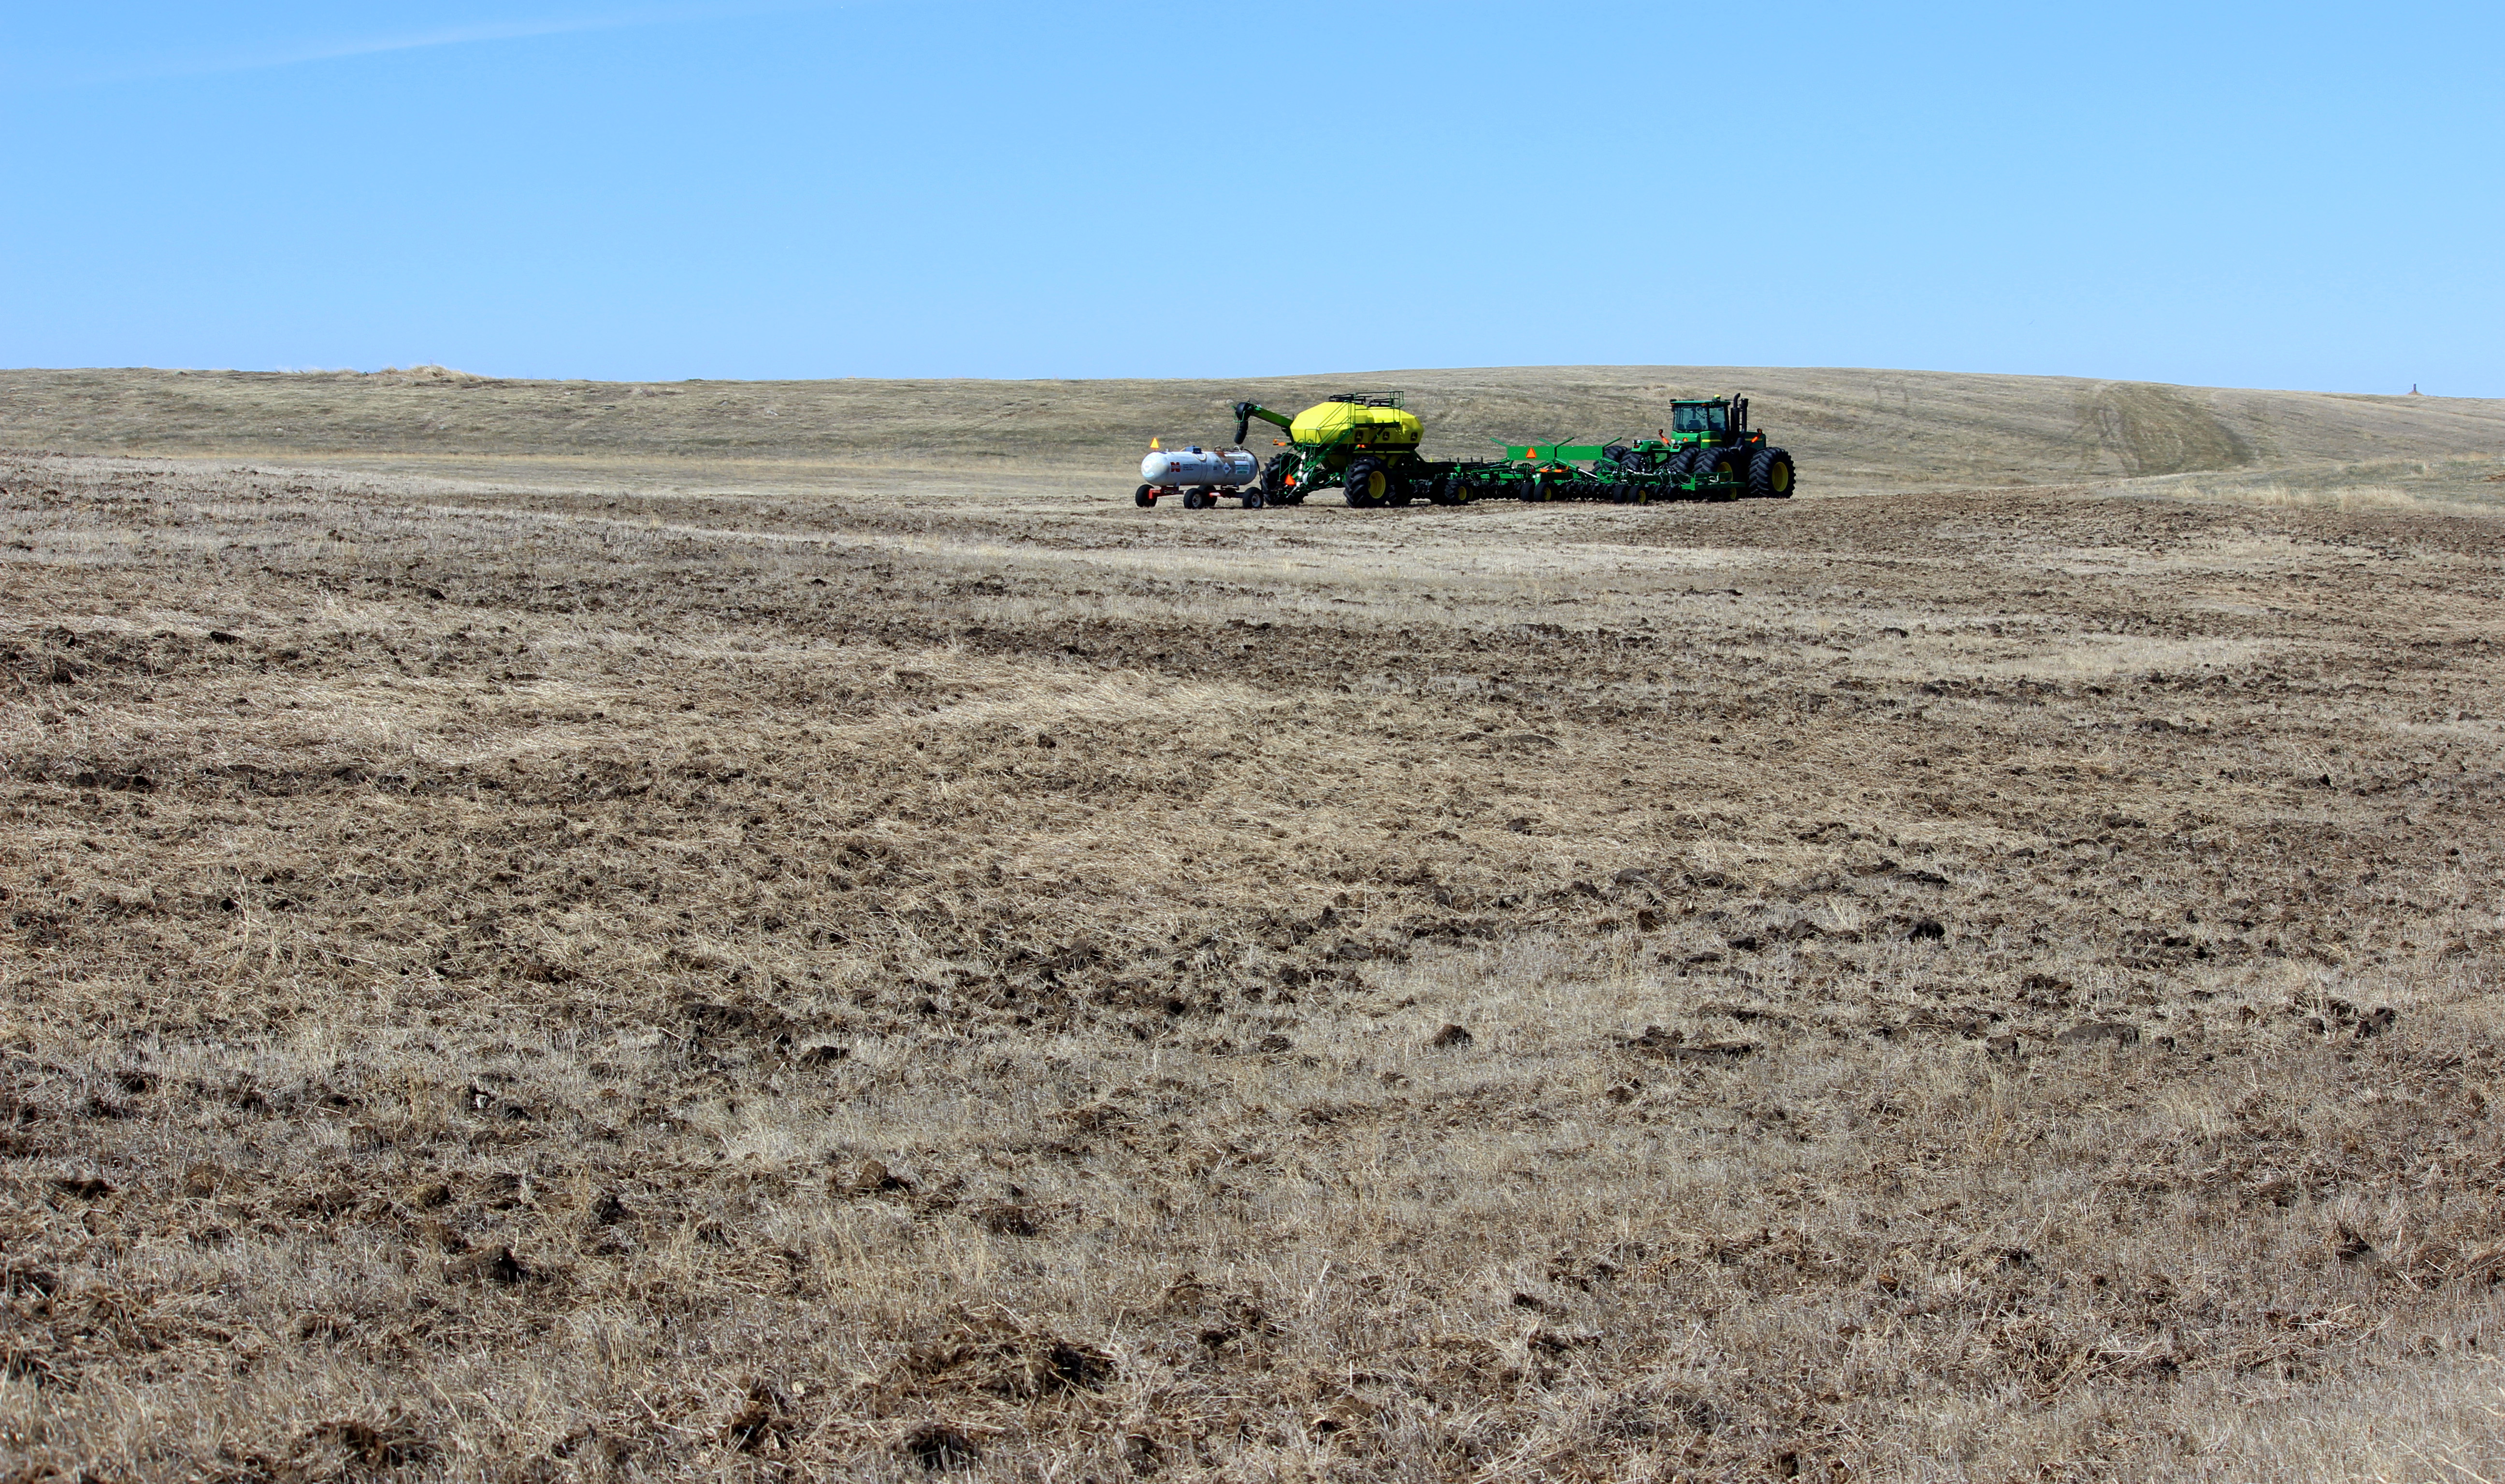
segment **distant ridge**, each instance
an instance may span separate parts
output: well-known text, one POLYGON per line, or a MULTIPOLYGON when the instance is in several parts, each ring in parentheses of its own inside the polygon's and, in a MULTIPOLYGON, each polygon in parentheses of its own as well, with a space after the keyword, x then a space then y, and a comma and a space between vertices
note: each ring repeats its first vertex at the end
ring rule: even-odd
POLYGON ((1625 435, 1657 428, 1670 397, 1741 392, 1753 397, 1756 422, 1801 458, 1807 488, 2083 482, 2385 460, 2505 456, 2505 400, 2186 387, 2086 379, 1844 368, 1589 366, 1397 370, 1231 380, 868 380, 637 383, 507 380, 422 366, 377 373, 44 369, 0 371, 0 444, 65 451, 397 456, 487 456, 1021 463, 1115 467, 1156 434, 1220 440, 1232 430, 1225 407, 1243 396, 1291 408, 1355 385, 1398 387, 1428 424, 1429 452, 1452 458, 1492 452, 1492 440, 1625 435))

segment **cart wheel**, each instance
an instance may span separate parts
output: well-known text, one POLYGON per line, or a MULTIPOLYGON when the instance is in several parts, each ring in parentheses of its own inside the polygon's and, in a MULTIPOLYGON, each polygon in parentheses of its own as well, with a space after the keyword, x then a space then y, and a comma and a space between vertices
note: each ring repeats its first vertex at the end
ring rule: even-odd
POLYGON ((1379 459, 1362 457, 1351 463, 1344 479, 1347 505, 1356 508, 1381 508, 1392 491, 1393 479, 1379 459))
POLYGON ((1135 493, 1135 504, 1143 508, 1152 507, 1157 498, 1155 489, 1151 486, 1143 483, 1135 493))
POLYGON ((1209 497, 1196 487, 1185 491, 1182 497, 1182 502, 1186 509, 1197 510, 1206 507, 1209 501, 1209 497))
POLYGON ((1242 493, 1242 507, 1246 509, 1262 509, 1266 502, 1261 491, 1256 488, 1247 488, 1242 493))

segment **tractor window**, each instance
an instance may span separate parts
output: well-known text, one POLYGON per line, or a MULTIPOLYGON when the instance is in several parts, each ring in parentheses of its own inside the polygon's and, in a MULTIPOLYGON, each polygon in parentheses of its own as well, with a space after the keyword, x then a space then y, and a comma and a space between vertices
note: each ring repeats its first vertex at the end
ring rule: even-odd
POLYGON ((1679 433, 1695 433, 1723 434, 1727 430, 1725 407, 1718 404, 1696 404, 1675 406, 1673 431, 1679 433))

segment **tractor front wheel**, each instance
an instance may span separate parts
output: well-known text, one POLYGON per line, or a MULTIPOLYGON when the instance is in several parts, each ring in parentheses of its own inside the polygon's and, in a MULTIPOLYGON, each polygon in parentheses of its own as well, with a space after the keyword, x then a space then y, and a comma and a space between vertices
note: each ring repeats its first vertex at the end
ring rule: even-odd
POLYGON ((1792 495, 1795 478, 1794 465, 1787 451, 1771 447, 1758 450, 1750 461, 1747 479, 1747 493, 1751 498, 1787 499, 1792 495))
POLYGON ((1372 458, 1360 458, 1350 465, 1344 480, 1347 505, 1354 508, 1382 508, 1393 491, 1394 478, 1380 461, 1372 458))
POLYGON ((1706 493, 1706 498, 1718 502, 1738 499, 1739 491, 1730 486, 1740 478, 1742 472, 1737 459, 1726 451, 1700 452, 1696 466, 1697 478, 1720 481, 1706 493))

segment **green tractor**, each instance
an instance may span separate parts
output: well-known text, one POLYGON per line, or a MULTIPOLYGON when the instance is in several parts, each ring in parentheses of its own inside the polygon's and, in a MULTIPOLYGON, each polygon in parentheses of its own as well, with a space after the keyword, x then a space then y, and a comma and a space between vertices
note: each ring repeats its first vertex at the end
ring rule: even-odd
POLYGON ((1625 472, 1638 475, 1667 475, 1671 482, 1713 490, 1724 488, 1746 498, 1790 498, 1795 484, 1795 468, 1789 452, 1769 445, 1765 433, 1748 429, 1748 398, 1733 397, 1708 399, 1680 399, 1673 402, 1672 424, 1657 440, 1641 440, 1612 460, 1625 472))
POLYGON ((1441 504, 1460 503, 1466 497, 1456 472, 1465 466, 1422 459, 1417 451, 1424 430, 1417 416, 1402 410, 1397 393, 1343 393, 1291 417, 1248 400, 1234 404, 1239 448, 1255 419, 1280 427, 1288 435, 1261 469, 1260 488, 1265 503, 1299 504, 1314 491, 1337 486, 1346 489, 1348 505, 1358 508, 1404 506, 1420 496, 1441 504))

